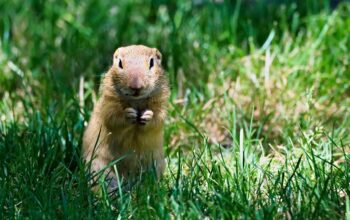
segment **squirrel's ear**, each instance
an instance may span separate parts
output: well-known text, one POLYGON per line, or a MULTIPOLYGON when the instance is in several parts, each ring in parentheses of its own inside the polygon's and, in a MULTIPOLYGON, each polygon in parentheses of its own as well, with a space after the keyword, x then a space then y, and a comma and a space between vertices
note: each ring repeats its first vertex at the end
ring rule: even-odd
POLYGON ((116 58, 119 54, 119 52, 120 48, 117 48, 114 53, 113 57, 116 58))
POLYGON ((114 51, 113 60, 113 64, 116 64, 117 58, 118 60, 119 49, 120 48, 116 49, 115 53, 114 51))
POLYGON ((159 60, 159 62, 161 62, 162 56, 162 55, 158 49, 154 48, 157 60, 159 60))

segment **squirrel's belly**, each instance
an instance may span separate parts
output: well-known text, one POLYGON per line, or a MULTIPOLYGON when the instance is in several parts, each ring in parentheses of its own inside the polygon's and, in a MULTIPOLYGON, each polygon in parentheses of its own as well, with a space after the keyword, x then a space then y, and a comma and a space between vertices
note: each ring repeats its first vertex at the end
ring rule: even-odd
POLYGON ((122 129, 114 130, 116 131, 111 132, 109 139, 109 147, 112 153, 113 151, 117 156, 122 156, 122 154, 129 153, 133 152, 139 154, 150 153, 154 151, 161 150, 163 142, 163 134, 161 126, 154 127, 156 126, 143 127, 135 125, 135 126, 126 127, 122 129))
POLYGON ((140 131, 136 129, 124 129, 117 131, 111 133, 109 146, 111 155, 114 159, 123 158, 117 165, 120 172, 125 175, 130 172, 138 173, 139 169, 147 170, 151 167, 155 160, 158 163, 163 163, 164 158, 163 153, 163 135, 162 130, 146 128, 148 129, 145 131, 140 131))

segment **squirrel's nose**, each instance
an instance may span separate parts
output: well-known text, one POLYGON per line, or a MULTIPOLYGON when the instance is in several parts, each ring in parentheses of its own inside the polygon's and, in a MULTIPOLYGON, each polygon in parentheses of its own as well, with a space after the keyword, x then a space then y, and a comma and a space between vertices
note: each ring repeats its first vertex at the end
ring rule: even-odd
POLYGON ((130 75, 129 81, 128 83, 129 89, 133 90, 135 93, 135 95, 138 95, 143 88, 143 85, 141 76, 139 75, 142 75, 137 73, 133 73, 131 74, 130 75))
POLYGON ((136 92, 136 93, 141 91, 143 88, 143 86, 141 80, 140 81, 139 77, 134 77, 129 83, 128 87, 132 90, 136 92))
POLYGON ((134 90, 132 91, 138 92, 142 90, 143 88, 143 86, 141 85, 129 85, 129 89, 134 90))

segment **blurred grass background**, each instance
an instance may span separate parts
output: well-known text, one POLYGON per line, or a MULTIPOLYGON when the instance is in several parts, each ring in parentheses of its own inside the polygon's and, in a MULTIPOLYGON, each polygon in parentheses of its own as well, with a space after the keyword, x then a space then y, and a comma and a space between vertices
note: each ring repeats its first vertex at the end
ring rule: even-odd
POLYGON ((9 1, 0 0, 0 161, 0 208, 5 218, 99 218, 119 216, 123 217, 174 218, 229 218, 233 217, 264 218, 317 218, 350 217, 349 189, 350 69, 350 17, 349 1, 266 1, 243 0, 233 1, 216 0, 170 1, 153 0, 141 1, 55 1, 51 0, 9 1), (98 94, 100 78, 112 63, 112 54, 117 47, 131 44, 143 44, 161 49, 164 59, 163 64, 169 77, 172 93, 165 137, 169 168, 160 184, 144 183, 117 201, 106 197, 97 199, 89 190, 87 174, 80 158, 81 137, 98 94))

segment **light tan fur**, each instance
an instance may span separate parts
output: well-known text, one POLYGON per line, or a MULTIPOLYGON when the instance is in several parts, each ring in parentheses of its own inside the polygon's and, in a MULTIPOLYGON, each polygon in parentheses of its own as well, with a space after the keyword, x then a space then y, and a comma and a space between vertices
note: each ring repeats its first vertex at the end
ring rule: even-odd
MULTIPOLYGON (((101 95, 95 106, 89 123, 84 134, 83 143, 83 157, 88 163, 92 158, 91 169, 92 173, 97 172, 104 168, 113 161, 123 156, 126 157, 116 164, 118 175, 128 180, 143 171, 148 170, 152 167, 155 166, 158 175, 161 175, 165 167, 165 162, 163 150, 163 127, 166 114, 166 110, 169 94, 169 88, 167 79, 161 66, 161 54, 157 49, 139 45, 133 45, 131 46, 118 48, 114 54, 112 66, 103 78, 100 90, 101 95), (98 138, 99 131, 101 136, 98 138), (96 144, 94 155, 93 152, 96 144)), ((109 168, 104 172, 112 179, 111 189, 115 188, 116 184, 115 180, 116 176, 113 169, 109 168)))

